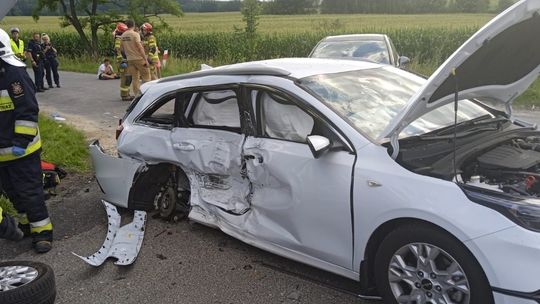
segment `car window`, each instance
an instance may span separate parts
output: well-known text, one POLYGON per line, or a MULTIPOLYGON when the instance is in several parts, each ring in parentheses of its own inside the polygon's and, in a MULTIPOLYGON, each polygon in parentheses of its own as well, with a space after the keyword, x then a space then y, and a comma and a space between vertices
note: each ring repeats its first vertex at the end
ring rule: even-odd
POLYGON ((342 150, 347 150, 347 145, 331 126, 321 118, 314 115, 297 104, 296 100, 285 95, 274 91, 264 90, 254 90, 247 95, 252 97, 252 102, 256 115, 257 130, 260 136, 275 139, 307 144, 307 137, 311 135, 319 135, 327 138, 331 141, 332 145, 331 149, 335 151, 342 150))
POLYGON ((318 58, 366 59, 379 63, 385 64, 389 64, 389 56, 386 44, 384 41, 370 40, 366 40, 362 41, 331 41, 321 42, 313 53, 311 57, 318 58))
MULTIPOLYGON (((371 138, 376 139, 397 114, 401 112, 411 98, 422 86, 425 80, 404 71, 389 67, 310 76, 301 80, 301 85, 339 114, 350 124, 371 138)), ((453 124, 454 116, 453 105, 451 104, 436 109, 419 118, 405 129, 402 136, 410 136, 422 134, 453 124)), ((472 119, 491 113, 471 101, 464 100, 459 102, 458 122, 472 119)))
POLYGON ((173 127, 175 119, 175 96, 168 96, 156 103, 156 105, 151 107, 143 114, 139 120, 140 123, 148 124, 153 126, 168 127, 173 127))
POLYGON ((189 119, 188 119, 192 126, 197 126, 202 127, 206 126, 217 127, 240 128, 240 119, 237 94, 234 90, 217 90, 215 91, 204 91, 193 94, 192 101, 192 106, 189 111, 189 119))
POLYGON ((265 136, 272 138, 281 139, 305 143, 307 138, 312 132, 314 125, 314 119, 308 114, 297 106, 281 96, 267 92, 262 91, 257 94, 257 104, 259 108, 259 115, 262 131, 265 136))
MULTIPOLYGON (((424 134, 435 130, 453 125, 455 123, 454 108, 454 104, 452 103, 435 109, 425 114, 413 122, 406 128, 402 132, 399 136, 406 137, 424 134)), ((457 119, 457 123, 470 120, 486 115, 495 116, 479 105, 469 100, 460 100, 459 103, 457 119)))

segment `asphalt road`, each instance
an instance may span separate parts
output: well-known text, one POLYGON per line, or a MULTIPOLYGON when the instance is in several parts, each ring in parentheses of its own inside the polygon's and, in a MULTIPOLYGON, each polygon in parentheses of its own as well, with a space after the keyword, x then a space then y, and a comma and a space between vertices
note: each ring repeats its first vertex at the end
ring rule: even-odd
MULTIPOLYGON (((99 202, 101 194, 95 180, 89 175, 70 175, 58 189, 59 195, 48 202, 55 229, 55 241, 53 251, 44 255, 36 255, 30 249, 29 239, 19 243, 0 241, 0 260, 35 260, 50 264, 55 269, 58 293, 57 303, 313 303, 367 304, 374 303, 360 300, 353 295, 357 286, 355 282, 267 253, 240 242, 219 231, 186 222, 170 223, 149 216, 144 243, 137 261, 130 267, 118 267, 108 260, 102 267, 95 268, 87 265, 70 253, 89 255, 100 247, 106 232, 106 215, 99 202), (332 286, 338 286, 346 291, 336 289, 332 286)), ((86 131, 89 138, 99 138, 110 151, 114 150, 114 128, 128 105, 119 98, 118 81, 98 81, 94 75, 61 72, 62 88, 54 88, 38 95, 41 109, 48 115, 56 113, 66 118, 68 123, 86 131)), ((540 112, 524 110, 517 112, 517 117, 540 124, 540 112)))

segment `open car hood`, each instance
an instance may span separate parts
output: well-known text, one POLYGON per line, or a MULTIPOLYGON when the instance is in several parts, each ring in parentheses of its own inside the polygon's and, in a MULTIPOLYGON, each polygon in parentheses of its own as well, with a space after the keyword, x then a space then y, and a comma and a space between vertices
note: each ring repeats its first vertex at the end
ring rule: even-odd
POLYGON ((540 71, 540 1, 534 0, 522 0, 494 18, 471 37, 438 68, 415 95, 409 100, 407 105, 389 124, 379 139, 396 137, 413 121, 436 108, 445 105, 454 101, 456 91, 459 91, 459 99, 481 98, 505 107, 507 111, 511 116, 511 104, 513 100, 524 92, 536 79, 540 71))

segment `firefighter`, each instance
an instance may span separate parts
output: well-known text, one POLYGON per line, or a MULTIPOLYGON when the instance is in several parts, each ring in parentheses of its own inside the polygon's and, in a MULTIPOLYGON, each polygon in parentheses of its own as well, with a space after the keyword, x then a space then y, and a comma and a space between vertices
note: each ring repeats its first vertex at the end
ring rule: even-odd
POLYGON ((113 33, 115 41, 114 45, 116 58, 117 70, 120 77, 120 95, 123 101, 130 101, 134 98, 130 94, 130 87, 132 80, 131 76, 127 74, 127 59, 121 51, 121 37, 123 33, 127 30, 127 26, 123 23, 119 22, 121 23, 117 23, 116 28, 113 33))
POLYGON ((143 43, 145 51, 149 65, 151 80, 155 80, 159 78, 159 66, 160 68, 159 55, 158 57, 159 51, 156 39, 152 32, 153 28, 150 23, 144 23, 141 27, 142 32, 143 36, 143 43))
POLYGON ((135 31, 135 22, 132 20, 126 20, 125 24, 127 25, 128 29, 122 34, 121 51, 125 53, 128 63, 128 67, 127 74, 131 76, 133 93, 140 94, 140 79, 144 82, 150 81, 150 76, 147 59, 141 39, 140 34, 135 31))
MULTIPOLYGON (((26 71, 25 64, 14 55, 10 45, 10 39, 7 33, 0 29, 0 184, 17 211, 21 230, 32 237, 33 248, 39 253, 46 253, 52 248, 53 230, 44 198, 42 174, 40 161, 41 143, 38 127, 38 114, 39 110, 32 81, 26 71)), ((3 217, 2 221, 6 220, 10 221, 8 217, 3 217)))
POLYGON ((26 59, 25 52, 24 41, 19 37, 20 33, 19 29, 15 27, 10 29, 11 35, 11 41, 10 39, 12 51, 14 52, 15 56, 17 56, 20 60, 24 62, 26 59))

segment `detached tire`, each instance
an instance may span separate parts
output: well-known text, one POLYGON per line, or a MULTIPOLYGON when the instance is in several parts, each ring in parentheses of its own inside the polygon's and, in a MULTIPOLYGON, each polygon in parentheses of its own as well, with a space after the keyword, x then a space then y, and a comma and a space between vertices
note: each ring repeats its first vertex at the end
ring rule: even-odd
POLYGON ((26 261, 12 261, 10 262, 0 262, 0 303, 5 304, 54 304, 56 296, 56 290, 54 274, 51 267, 42 263, 26 261))
POLYGON ((483 270, 475 258, 461 242, 446 232, 433 227, 418 225, 408 225, 399 228, 388 234, 381 244, 377 252, 375 260, 375 276, 377 287, 385 303, 391 304, 410 303, 435 303, 470 304, 492 304, 494 301, 492 292, 483 270))

